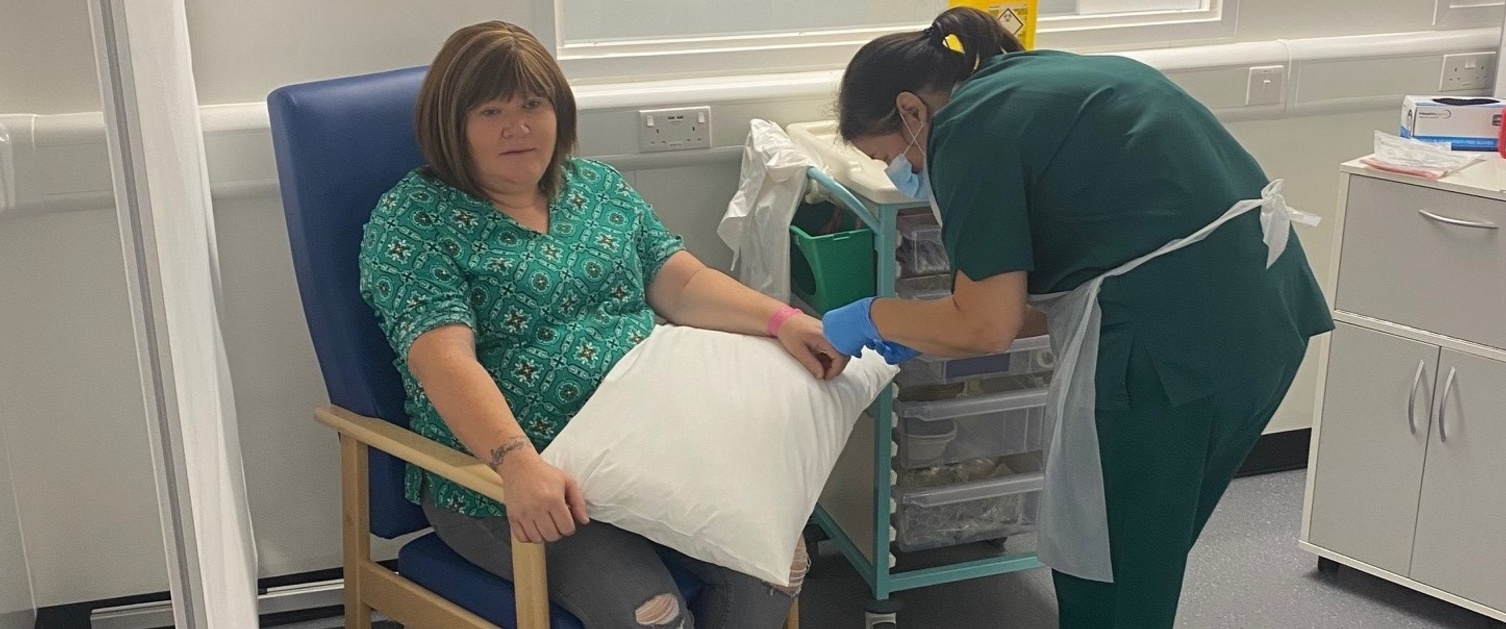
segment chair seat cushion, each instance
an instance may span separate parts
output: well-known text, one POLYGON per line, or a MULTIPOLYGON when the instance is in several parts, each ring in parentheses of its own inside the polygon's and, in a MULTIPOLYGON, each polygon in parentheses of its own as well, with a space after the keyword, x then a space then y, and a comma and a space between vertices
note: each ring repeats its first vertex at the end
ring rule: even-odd
MULTIPOLYGON (((450 549, 436 534, 431 532, 407 544, 399 551, 398 571, 402 576, 494 624, 509 629, 516 629, 516 609, 513 584, 471 563, 450 549)), ((694 600, 703 586, 693 575, 673 560, 666 560, 667 565, 685 600, 694 600)), ((585 629, 580 621, 557 605, 551 604, 551 629, 585 629)))

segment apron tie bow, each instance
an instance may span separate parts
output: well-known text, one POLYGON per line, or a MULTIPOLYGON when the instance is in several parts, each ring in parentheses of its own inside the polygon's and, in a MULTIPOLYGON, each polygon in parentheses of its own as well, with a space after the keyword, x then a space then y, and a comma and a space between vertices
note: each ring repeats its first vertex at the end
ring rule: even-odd
POLYGON ((1260 201, 1261 209, 1260 217, 1264 241, 1268 248, 1266 268, 1270 268, 1284 251, 1289 239, 1291 223, 1295 222, 1310 226, 1316 226, 1322 221, 1320 217, 1300 211, 1287 205, 1281 192, 1285 181, 1277 178, 1262 189, 1260 201))

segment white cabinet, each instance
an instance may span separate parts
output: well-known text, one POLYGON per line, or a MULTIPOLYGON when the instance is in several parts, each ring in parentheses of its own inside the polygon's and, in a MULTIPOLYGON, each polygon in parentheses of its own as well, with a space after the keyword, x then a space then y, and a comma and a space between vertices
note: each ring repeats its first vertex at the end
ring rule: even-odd
POLYGON ((1443 590, 1506 611, 1506 364, 1444 349, 1439 366, 1439 394, 1434 415, 1436 422, 1427 446, 1410 577, 1443 590))
POLYGON ((1409 572, 1430 419, 1433 381, 1440 351, 1439 347, 1340 323, 1332 338, 1323 406, 1323 435, 1311 473, 1315 476, 1310 540, 1314 543, 1403 576, 1409 572))
POLYGON ((1345 164, 1333 274, 1326 281, 1335 303, 1337 330, 1325 343, 1301 547, 1321 556, 1506 621, 1506 233, 1506 162, 1493 158, 1452 177, 1433 183, 1370 171, 1355 163, 1345 164))

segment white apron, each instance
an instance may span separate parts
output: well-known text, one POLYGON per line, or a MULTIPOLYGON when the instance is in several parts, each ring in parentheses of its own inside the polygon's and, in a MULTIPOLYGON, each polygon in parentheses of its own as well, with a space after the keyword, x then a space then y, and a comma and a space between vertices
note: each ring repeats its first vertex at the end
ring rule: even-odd
POLYGON ((1095 383, 1101 314, 1097 297, 1104 279, 1125 274, 1150 260, 1198 242, 1225 223, 1249 211, 1260 209, 1263 240, 1268 246, 1267 269, 1285 250, 1292 221, 1315 227, 1320 218, 1287 207, 1281 194, 1281 179, 1266 185, 1259 199, 1241 200, 1216 220, 1196 232, 1101 275, 1068 292, 1029 297, 1030 304, 1046 313, 1052 348, 1057 358, 1056 372, 1048 394, 1047 425, 1052 426, 1046 460, 1045 481, 1038 519, 1038 552, 1042 562, 1053 569, 1085 580, 1113 582, 1103 480, 1095 413, 1095 383))

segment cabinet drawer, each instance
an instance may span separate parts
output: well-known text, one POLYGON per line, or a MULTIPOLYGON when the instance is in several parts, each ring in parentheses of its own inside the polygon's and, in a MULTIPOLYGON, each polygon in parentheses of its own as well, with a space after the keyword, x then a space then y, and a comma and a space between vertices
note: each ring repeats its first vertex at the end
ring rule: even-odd
POLYGON ((1506 203, 1484 198, 1351 175, 1335 304, 1338 309, 1492 346, 1506 348, 1506 235, 1503 230, 1463 226, 1428 217, 1424 212, 1443 218, 1506 226, 1506 203))

